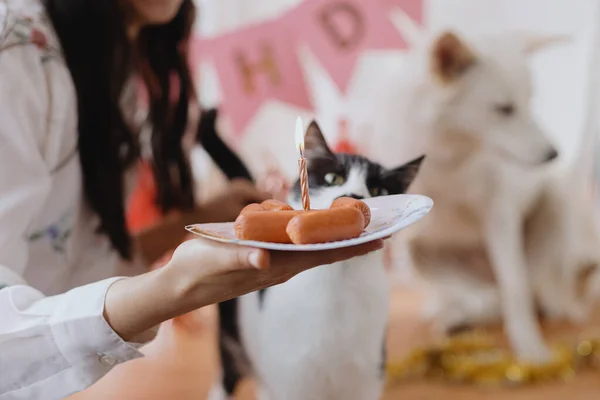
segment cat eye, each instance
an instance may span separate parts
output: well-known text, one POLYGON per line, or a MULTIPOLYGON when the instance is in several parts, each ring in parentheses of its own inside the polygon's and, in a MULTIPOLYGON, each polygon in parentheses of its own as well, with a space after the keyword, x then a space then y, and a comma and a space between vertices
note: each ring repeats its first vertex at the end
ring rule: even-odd
POLYGON ((496 112, 503 116, 510 116, 514 114, 515 110, 515 108, 513 104, 508 103, 506 104, 502 104, 495 107, 496 112))
POLYGON ((383 188, 379 188, 375 187, 377 188, 371 188, 370 191, 371 196, 376 197, 381 196, 385 196, 389 195, 389 191, 387 189, 383 188))
POLYGON ((333 186, 339 186, 345 183, 345 178, 342 176, 338 174, 334 173, 329 173, 325 175, 325 181, 328 185, 333 186))

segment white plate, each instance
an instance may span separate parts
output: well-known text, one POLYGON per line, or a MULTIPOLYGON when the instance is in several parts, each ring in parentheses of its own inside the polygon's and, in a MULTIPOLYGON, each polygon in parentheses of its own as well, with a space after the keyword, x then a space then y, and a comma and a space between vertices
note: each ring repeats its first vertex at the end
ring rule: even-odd
POLYGON ((258 248, 287 251, 315 251, 348 247, 369 242, 389 236, 417 221, 429 212, 433 205, 433 201, 428 197, 420 195, 411 195, 404 194, 378 197, 364 200, 370 207, 372 216, 370 224, 360 237, 354 239, 327 243, 300 245, 241 240, 236 239, 232 223, 199 224, 187 226, 186 230, 201 237, 220 242, 229 243, 258 248))

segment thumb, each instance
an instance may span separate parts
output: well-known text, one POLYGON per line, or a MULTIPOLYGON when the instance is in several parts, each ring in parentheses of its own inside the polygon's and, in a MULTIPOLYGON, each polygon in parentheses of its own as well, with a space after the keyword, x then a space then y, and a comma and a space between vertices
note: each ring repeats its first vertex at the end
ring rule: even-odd
POLYGON ((233 271, 243 269, 257 269, 262 270, 267 269, 270 263, 270 259, 268 251, 260 249, 236 246, 234 247, 229 247, 223 248, 223 259, 222 266, 227 271, 233 271))

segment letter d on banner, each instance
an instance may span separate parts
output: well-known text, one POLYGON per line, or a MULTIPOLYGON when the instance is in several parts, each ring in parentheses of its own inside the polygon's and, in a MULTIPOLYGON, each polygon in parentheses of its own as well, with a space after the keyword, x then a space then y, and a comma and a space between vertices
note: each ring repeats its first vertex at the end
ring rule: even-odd
POLYGON ((231 120, 236 134, 241 135, 249 122, 266 100, 279 100, 306 109, 311 109, 307 88, 290 31, 287 26, 279 21, 275 21, 244 29, 216 39, 211 46, 212 57, 218 74, 222 93, 222 109, 231 120))
POLYGON ((347 50, 359 45, 364 38, 365 29, 363 17, 359 10, 355 8, 352 4, 344 2, 334 2, 323 7, 320 16, 322 28, 336 45, 342 49, 347 50))
POLYGON ((352 77, 357 59, 361 52, 371 49, 403 49, 407 47, 406 43, 390 21, 386 7, 381 1, 369 0, 306 0, 297 10, 295 29, 299 41, 307 43, 341 91, 345 91, 352 77))

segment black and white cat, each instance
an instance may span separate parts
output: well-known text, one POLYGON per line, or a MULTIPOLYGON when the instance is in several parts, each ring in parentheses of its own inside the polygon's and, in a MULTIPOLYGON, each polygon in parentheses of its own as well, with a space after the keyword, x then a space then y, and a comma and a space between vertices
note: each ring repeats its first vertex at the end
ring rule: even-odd
MULTIPOLYGON (((210 400, 231 399, 238 383, 245 375, 254 376, 258 385, 258 400, 374 400, 380 398, 383 385, 385 358, 385 337, 388 314, 389 286, 381 251, 363 257, 304 272, 283 284, 220 304, 220 326, 219 341, 222 366, 220 380, 208 396, 210 400)), ((361 156, 333 153, 329 148, 317 124, 313 122, 308 128, 305 145, 312 209, 328 208, 337 197, 346 196, 362 199, 382 195, 404 193, 417 173, 423 156, 393 170, 389 170, 361 156)), ((289 203, 296 209, 302 208, 298 182, 289 197, 289 203)))

